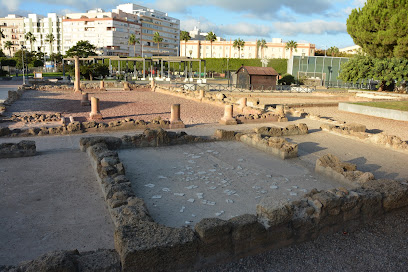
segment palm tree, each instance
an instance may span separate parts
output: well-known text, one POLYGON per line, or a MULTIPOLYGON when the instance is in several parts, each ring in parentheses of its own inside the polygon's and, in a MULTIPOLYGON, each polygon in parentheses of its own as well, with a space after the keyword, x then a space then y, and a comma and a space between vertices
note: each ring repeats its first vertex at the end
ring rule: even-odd
POLYGON ((136 38, 135 34, 131 34, 129 37, 128 42, 129 45, 133 45, 134 47, 134 55, 136 58, 136 44, 140 44, 140 42, 138 38, 136 38))
POLYGON ((14 44, 10 41, 6 41, 4 45, 4 48, 9 50, 9 54, 11 58, 11 49, 13 45, 14 44))
POLYGON ((159 45, 163 40, 164 39, 160 36, 159 32, 155 32, 153 38, 153 42, 156 43, 157 43, 158 49, 158 55, 160 55, 159 50, 159 45))
POLYGON ((294 49, 296 53, 297 51, 297 42, 296 42, 292 40, 291 40, 287 42, 285 46, 285 50, 286 49, 290 50, 290 56, 289 60, 292 56, 293 49, 294 49))
POLYGON ((0 29, 0 41, 5 38, 4 31, 5 30, 0 29))
POLYGON ((238 48, 239 54, 239 58, 241 58, 241 54, 240 53, 241 49, 245 46, 245 41, 241 40, 243 39, 237 38, 239 39, 235 39, 233 43, 233 47, 236 48, 238 48))
POLYGON ((330 55, 335 57, 339 52, 339 48, 335 47, 337 46, 334 46, 330 47, 328 50, 327 48, 327 53, 330 54, 330 55))
POLYGON ((55 40, 55 36, 51 33, 47 34, 46 37, 45 42, 48 42, 50 45, 50 57, 52 53, 53 55, 53 43, 55 40))
POLYGON ((211 54, 211 58, 213 57, 212 54, 212 42, 216 40, 217 38, 217 36, 211 31, 207 33, 206 38, 207 41, 210 41, 211 51, 210 50, 211 54))
POLYGON ((36 40, 35 35, 34 37, 33 33, 29 32, 25 34, 25 40, 31 41, 30 42, 30 47, 32 53, 33 50, 33 44, 36 40))
POLYGON ((184 56, 186 56, 186 42, 190 40, 191 38, 189 34, 189 32, 185 31, 181 31, 180 35, 180 39, 184 41, 185 43, 185 52, 184 56))
POLYGON ((263 49, 267 47, 265 39, 260 39, 262 40, 258 40, 257 43, 257 51, 258 53, 258 48, 261 48, 261 57, 262 59, 264 54, 264 50, 263 49))

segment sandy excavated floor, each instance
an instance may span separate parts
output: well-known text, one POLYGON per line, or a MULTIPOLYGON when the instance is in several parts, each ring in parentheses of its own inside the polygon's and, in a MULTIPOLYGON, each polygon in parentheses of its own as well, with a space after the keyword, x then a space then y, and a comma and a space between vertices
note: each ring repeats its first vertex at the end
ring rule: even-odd
POLYGON ((34 157, 7 159, 0 159, 0 265, 15 265, 22 261, 34 259, 45 253, 56 250, 72 250, 87 251, 102 248, 114 248, 113 237, 114 227, 103 199, 102 194, 86 154, 79 151, 66 151, 59 150, 43 152, 34 157))
POLYGON ((154 148, 147 148, 127 150, 121 150, 119 154, 121 159, 125 164, 127 176, 131 179, 136 195, 144 199, 153 218, 158 222, 169 226, 176 227, 195 224, 204 218, 215 217, 226 219, 247 213, 255 214, 256 206, 263 197, 272 196, 278 201, 293 200, 301 197, 313 188, 328 189, 340 186, 345 186, 316 175, 312 169, 308 169, 298 163, 298 159, 284 161, 237 142, 217 142, 154 148))
MULTIPOLYGON (((130 118, 148 121, 158 117, 165 119, 170 119, 170 110, 172 104, 181 104, 181 118, 185 124, 193 124, 214 123, 219 121, 223 115, 224 111, 223 107, 209 105, 173 96, 152 92, 148 89, 136 89, 138 90, 125 92, 121 91, 93 92, 89 91, 89 97, 96 97, 100 99, 100 110, 105 122, 130 118)), ((89 117, 90 110, 90 106, 80 106, 81 94, 75 94, 71 91, 40 91, 32 90, 24 93, 23 97, 14 103, 7 111, 8 115, 14 114, 27 115, 37 113, 61 113, 67 117, 71 116, 84 119, 89 117)))

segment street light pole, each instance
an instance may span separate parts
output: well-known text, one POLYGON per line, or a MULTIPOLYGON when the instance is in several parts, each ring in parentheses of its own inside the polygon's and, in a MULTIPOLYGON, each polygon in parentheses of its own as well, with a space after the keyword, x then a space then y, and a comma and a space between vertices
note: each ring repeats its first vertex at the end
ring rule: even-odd
POLYGON ((23 45, 22 47, 22 63, 23 77, 23 85, 25 85, 25 75, 24 68, 25 70, 24 63, 24 51, 25 47, 23 45))

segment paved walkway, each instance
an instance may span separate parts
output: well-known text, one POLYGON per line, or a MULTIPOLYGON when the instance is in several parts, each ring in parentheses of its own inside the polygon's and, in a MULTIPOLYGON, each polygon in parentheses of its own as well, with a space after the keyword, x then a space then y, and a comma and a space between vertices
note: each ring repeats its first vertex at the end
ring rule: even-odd
POLYGON ((22 81, 0 81, 0 103, 4 102, 8 97, 8 91, 11 90, 17 90, 19 86, 23 85, 22 84, 22 81))

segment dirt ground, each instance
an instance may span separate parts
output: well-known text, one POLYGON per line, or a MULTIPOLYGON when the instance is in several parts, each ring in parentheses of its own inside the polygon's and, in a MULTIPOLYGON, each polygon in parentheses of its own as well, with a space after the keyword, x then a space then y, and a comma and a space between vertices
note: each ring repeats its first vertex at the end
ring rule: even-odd
POLYGON ((0 264, 7 265, 15 265, 22 261, 34 259, 45 253, 56 250, 77 249, 81 251, 95 250, 101 248, 113 248, 113 235, 114 227, 102 196, 102 194, 86 154, 76 150, 55 150, 41 151, 34 157, 6 159, 0 159, 0 260, 0 264))

